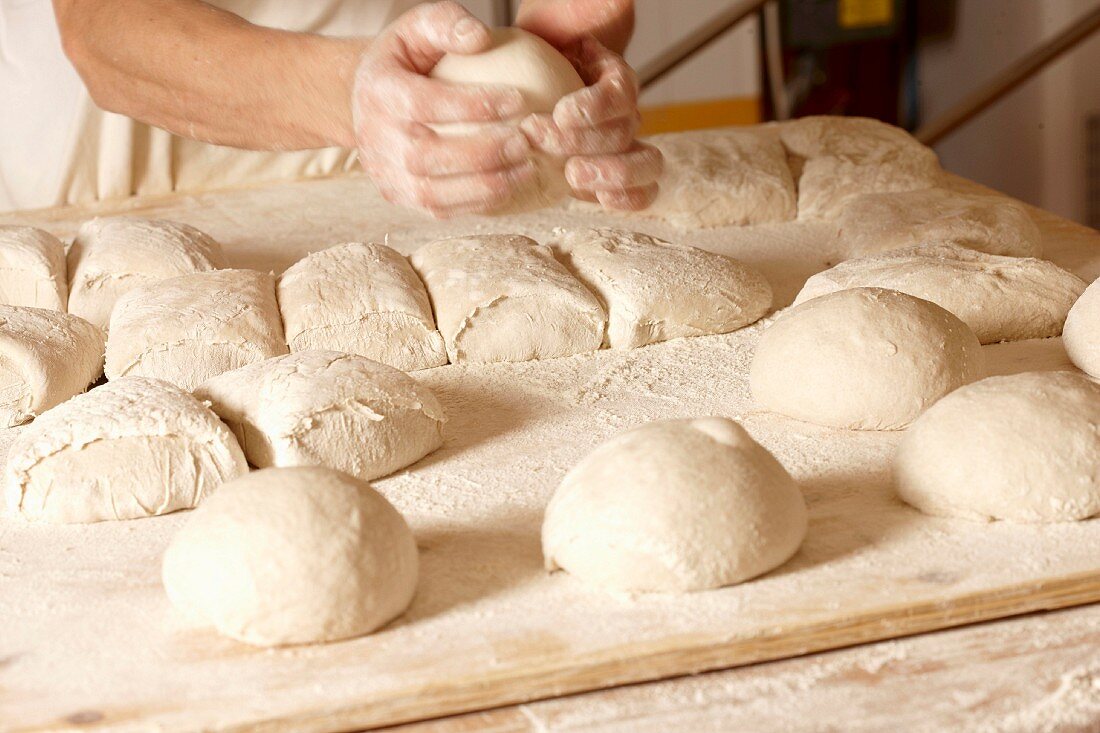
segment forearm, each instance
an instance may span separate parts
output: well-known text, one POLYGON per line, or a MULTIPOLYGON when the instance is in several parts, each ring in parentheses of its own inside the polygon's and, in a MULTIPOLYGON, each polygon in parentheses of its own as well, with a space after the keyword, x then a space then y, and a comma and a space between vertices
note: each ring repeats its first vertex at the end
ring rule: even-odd
POLYGON ((609 49, 621 54, 628 45, 634 29, 634 0, 522 0, 517 16, 517 25, 544 38, 557 47, 561 48, 586 35, 593 36, 609 49))
POLYGON ((333 38, 262 28, 197 0, 53 0, 65 50, 98 105, 183 136, 217 144, 253 149, 302 149, 331 145, 354 146, 354 134, 351 115, 351 89, 357 63, 369 40, 333 38))

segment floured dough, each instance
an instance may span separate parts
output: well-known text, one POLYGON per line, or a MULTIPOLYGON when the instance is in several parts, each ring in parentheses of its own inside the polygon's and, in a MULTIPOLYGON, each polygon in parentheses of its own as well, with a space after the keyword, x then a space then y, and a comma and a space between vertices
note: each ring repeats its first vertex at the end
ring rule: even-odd
POLYGON ((1065 322, 1063 334, 1063 344, 1070 359, 1079 369, 1096 378, 1100 378, 1100 280, 1095 280, 1085 291, 1070 309, 1065 322))
POLYGON ((932 404, 951 391, 983 376, 984 360, 980 344, 970 329, 957 317, 933 303, 898 292, 876 288, 854 288, 819 297, 785 311, 760 337, 750 371, 750 385, 754 399, 767 409, 805 421, 838 428, 876 430, 902 429, 932 404))
POLYGON ((321 465, 347 472, 365 480, 386 475, 415 462, 442 445, 443 408, 431 392, 401 371, 359 356, 330 351, 305 351, 262 361, 218 376, 197 388, 194 395, 206 401, 236 434, 250 463, 256 467, 321 465))
POLYGON ((170 221, 113 217, 93 219, 82 224, 68 254, 69 294, 68 311, 102 328, 108 328, 112 310, 117 299, 125 293, 137 287, 175 276, 218 269, 226 266, 220 245, 208 236, 188 225, 170 221))
POLYGON ((771 307, 772 293, 767 280, 756 270, 733 259, 693 247, 670 243, 644 234, 614 229, 555 230, 552 245, 559 252, 565 265, 586 287, 600 298, 608 314, 607 342, 614 349, 627 349, 679 337, 728 333, 760 319, 771 307))
POLYGON ((451 362, 497 362, 552 358, 595 351, 602 343, 606 316, 596 298, 555 259, 550 249, 520 235, 481 235, 435 241, 415 251, 410 260, 427 287, 451 362))
MULTIPOLYGON (((429 73, 432 78, 453 83, 508 86, 519 89, 526 104, 525 114, 497 125, 517 125, 529 113, 550 113, 561 98, 585 87, 584 83, 570 62, 543 39, 519 28, 503 27, 492 29, 493 45, 489 50, 476 54, 446 54, 429 73)), ((568 195, 570 189, 564 177, 564 160, 541 153, 534 153, 537 173, 532 182, 515 191, 509 202, 492 213, 505 214, 541 208, 555 203, 568 195)), ((492 123, 468 124, 433 125, 440 134, 463 135, 477 134, 492 123)))
POLYGON ((315 349, 328 349, 361 355, 405 371, 435 367, 448 363, 442 337, 436 329, 427 292, 406 259, 391 248, 380 244, 348 243, 326 249, 304 258, 286 270, 278 279, 277 294, 289 348, 293 352, 315 349))
POLYGON ((780 123, 775 126, 788 153, 797 159, 809 159, 823 157, 840 157, 861 163, 880 162, 908 154, 925 157, 932 151, 903 129, 871 118, 818 115, 780 123))
POLYGON ((648 208, 633 215, 661 219, 679 227, 694 228, 758 224, 793 220, 798 212, 795 187, 784 148, 775 135, 758 132, 722 130, 657 135, 646 140, 660 149, 664 157, 665 167, 657 198, 648 208))
POLYGON ((689 592, 736 584, 779 566, 795 553, 805 536, 808 515, 799 488, 784 468, 735 421, 718 417, 653 422, 623 433, 600 445, 567 474, 547 507, 542 530, 543 551, 548 569, 561 568, 590 583, 613 590, 689 592))
POLYGON ((78 317, 52 310, 0 305, 0 428, 18 425, 82 392, 102 374, 104 347, 104 336, 101 330, 78 317))
POLYGON ((119 300, 112 316, 106 351, 106 374, 109 379, 132 375, 160 378, 190 390, 214 376, 263 359, 288 353, 275 295, 274 278, 269 274, 251 270, 219 270, 175 277, 130 291, 119 300))
POLYGON ((1100 385, 1075 372, 1035 372, 988 378, 962 388, 944 398, 919 418, 904 435, 894 461, 894 481, 900 497, 925 513, 982 520, 1000 519, 1024 522, 1053 522, 1085 519, 1100 514, 1100 385))
POLYGON ((64 245, 55 237, 47 232, 37 228, 20 226, 0 226, 0 304, 41 308, 66 312, 68 291, 64 245))
POLYGON ((865 194, 846 199, 836 218, 839 229, 839 242, 846 257, 858 257, 923 244, 954 242, 976 250, 998 255, 1029 257, 1039 257, 1043 251, 1038 227, 1022 204, 1004 196, 963 193, 943 188, 930 188, 917 191, 865 194))
POLYGON ((899 291, 935 303, 957 316, 972 329, 982 344, 1057 336, 1061 334, 1067 312, 1086 287, 1084 281, 1050 262, 1038 259, 994 256, 949 243, 898 250, 881 255, 847 261, 808 279, 795 301, 795 305, 826 294, 856 287, 877 287, 899 291))
POLYGON ((231 431, 195 397, 165 382, 138 377, 127 377, 95 388, 46 412, 18 434, 11 446, 4 475, 7 509, 28 519, 59 523, 78 523, 146 517, 194 507, 222 483, 248 472, 246 460, 231 431))
POLYGON ((412 533, 397 509, 366 483, 331 469, 315 468, 272 468, 254 472, 228 484, 192 514, 166 550, 161 575, 169 601, 192 623, 212 626, 220 633, 251 645, 270 646, 327 642, 368 634, 402 613, 412 601, 418 580, 418 552, 412 533))

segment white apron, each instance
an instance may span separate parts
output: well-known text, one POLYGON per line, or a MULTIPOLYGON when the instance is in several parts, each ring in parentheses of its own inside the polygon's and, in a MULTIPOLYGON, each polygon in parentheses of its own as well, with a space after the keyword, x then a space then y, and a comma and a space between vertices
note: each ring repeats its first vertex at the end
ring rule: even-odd
MULTIPOLYGON (((0 211, 43 207, 176 191, 194 191, 328 174, 352 167, 354 151, 337 148, 287 152, 247 151, 187 140, 117 114, 101 111, 94 105, 79 76, 64 55, 50 0, 1 0, 0 5, 0 211)), ((417 0, 207 0, 260 26, 341 36, 368 36, 376 34, 388 23, 415 4, 417 0)))

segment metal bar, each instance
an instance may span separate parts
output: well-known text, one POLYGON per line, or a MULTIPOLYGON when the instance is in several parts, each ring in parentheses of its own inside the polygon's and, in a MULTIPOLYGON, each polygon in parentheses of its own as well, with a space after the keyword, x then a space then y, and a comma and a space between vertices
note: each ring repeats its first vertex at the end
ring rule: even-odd
POLYGON ((510 26, 513 20, 513 9, 511 0, 493 0, 492 7, 492 19, 493 25, 497 27, 510 26))
POLYGON ((968 95, 950 110, 939 118, 917 130, 916 137, 928 146, 934 144, 974 117, 1041 70, 1049 63, 1074 47, 1100 27, 1100 5, 1068 24, 1064 30, 1002 71, 981 88, 968 95))
POLYGON ((747 17, 758 11, 768 0, 737 0, 729 8, 708 21, 668 48, 638 70, 638 77, 641 87, 645 88, 661 78, 747 17))
POLYGON ((765 55, 765 65, 774 116, 776 120, 782 121, 790 118, 790 108, 783 64, 780 19, 778 0, 767 0, 763 13, 762 21, 765 55))

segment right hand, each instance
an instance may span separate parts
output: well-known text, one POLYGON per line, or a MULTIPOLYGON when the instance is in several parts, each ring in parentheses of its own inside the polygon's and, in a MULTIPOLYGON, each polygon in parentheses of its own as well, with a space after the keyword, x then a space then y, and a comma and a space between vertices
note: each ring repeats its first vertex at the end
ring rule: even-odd
POLYGON ((417 6, 397 19, 378 36, 362 57, 355 77, 352 104, 356 138, 362 165, 388 201, 429 212, 437 218, 489 212, 505 203, 516 189, 536 175, 531 148, 521 129, 508 125, 490 125, 476 134, 461 136, 441 135, 428 125, 454 123, 491 123, 518 117, 526 110, 521 93, 514 88, 449 84, 426 76, 445 53, 478 53, 491 47, 490 30, 456 2, 446 0, 417 6))

